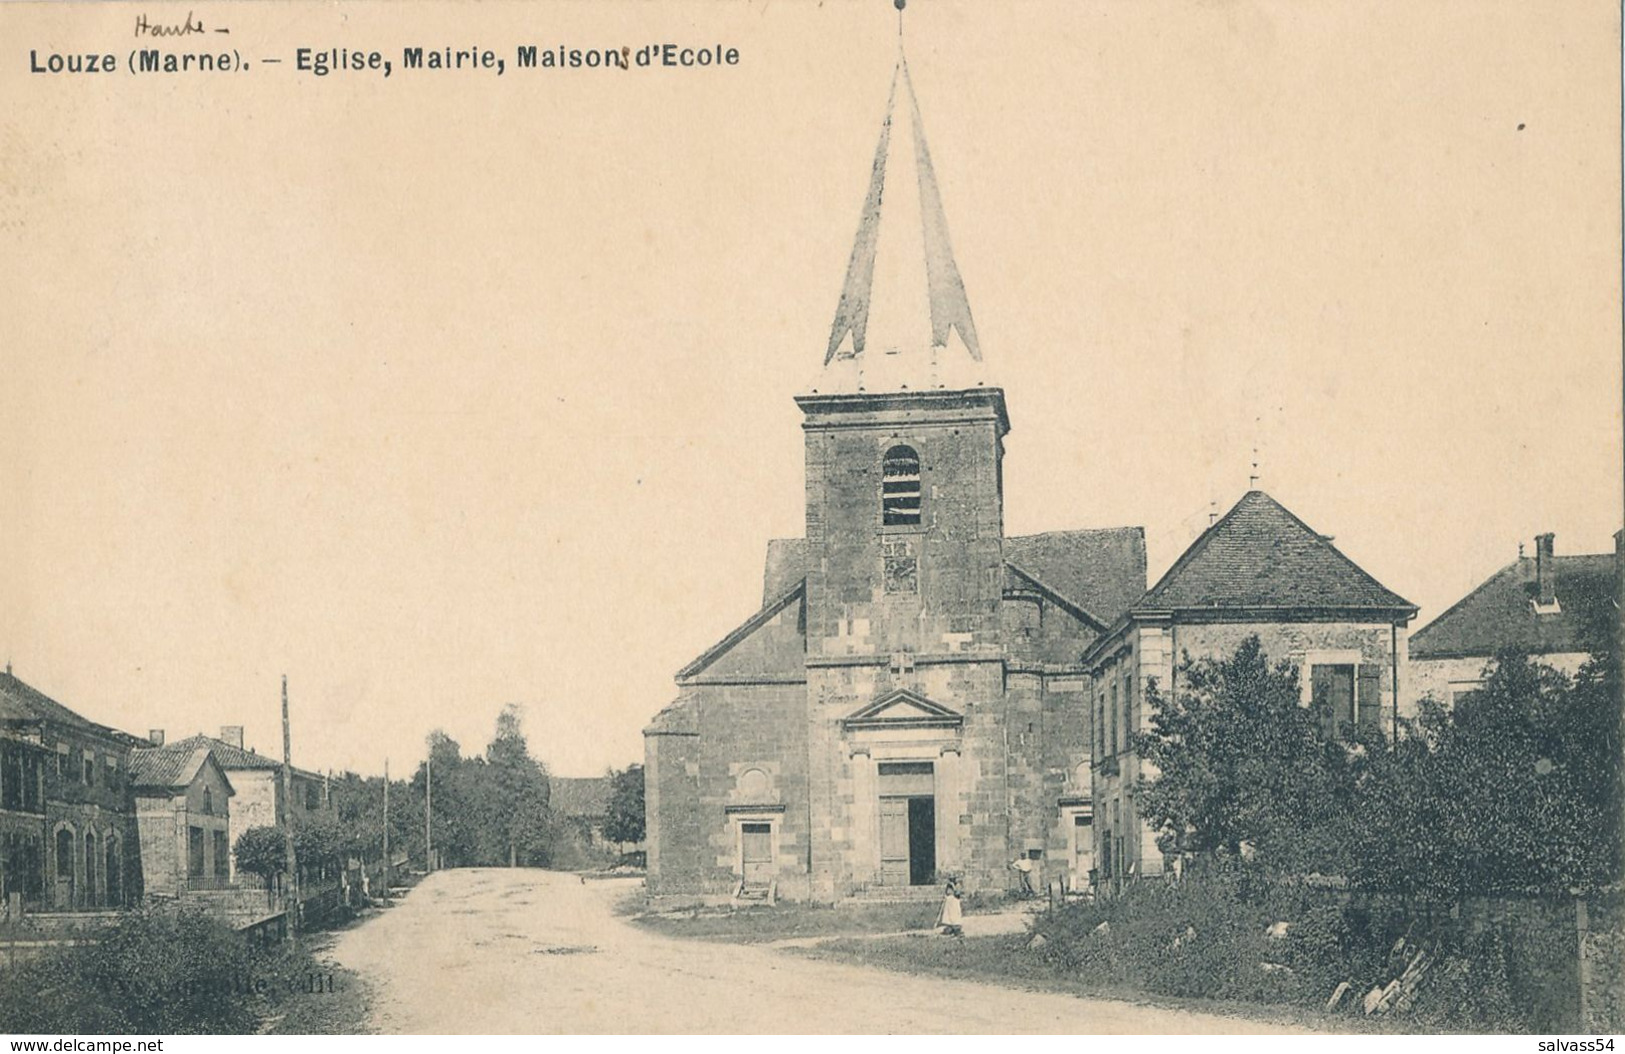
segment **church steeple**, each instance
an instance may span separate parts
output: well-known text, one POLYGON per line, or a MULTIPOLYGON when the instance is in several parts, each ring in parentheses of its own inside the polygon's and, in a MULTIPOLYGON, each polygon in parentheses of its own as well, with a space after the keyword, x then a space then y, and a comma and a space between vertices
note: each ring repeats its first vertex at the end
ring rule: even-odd
POLYGON ((981 352, 964 285, 951 248, 946 219, 911 77, 900 47, 863 206, 817 389, 823 391, 883 391, 972 388, 982 385, 981 352))

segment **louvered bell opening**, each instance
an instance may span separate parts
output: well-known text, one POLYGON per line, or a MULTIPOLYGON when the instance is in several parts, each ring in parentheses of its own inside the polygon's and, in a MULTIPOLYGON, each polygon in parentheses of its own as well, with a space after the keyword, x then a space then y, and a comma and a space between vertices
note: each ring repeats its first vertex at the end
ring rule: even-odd
POLYGON ((918 525, 921 521, 921 499, 922 493, 919 457, 913 449, 905 446, 897 446, 888 451, 884 457, 882 490, 883 524, 887 526, 901 526, 918 525))

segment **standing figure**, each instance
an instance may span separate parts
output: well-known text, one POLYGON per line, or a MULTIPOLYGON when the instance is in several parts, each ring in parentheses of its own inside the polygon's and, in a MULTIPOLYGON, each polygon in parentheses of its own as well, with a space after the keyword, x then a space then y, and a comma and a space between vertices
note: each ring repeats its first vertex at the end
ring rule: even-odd
POLYGON ((962 908, 959 888, 955 879, 949 879, 945 887, 944 895, 937 925, 943 936, 963 937, 962 918, 962 908))

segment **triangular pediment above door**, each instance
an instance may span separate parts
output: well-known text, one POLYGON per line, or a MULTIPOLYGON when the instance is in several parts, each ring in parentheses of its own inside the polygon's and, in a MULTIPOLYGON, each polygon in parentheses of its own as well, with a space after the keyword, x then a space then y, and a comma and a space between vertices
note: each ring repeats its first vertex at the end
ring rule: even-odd
POLYGON ((907 689, 896 689, 881 696, 850 714, 841 721, 844 728, 851 729, 880 728, 960 728, 964 719, 961 713, 907 689))

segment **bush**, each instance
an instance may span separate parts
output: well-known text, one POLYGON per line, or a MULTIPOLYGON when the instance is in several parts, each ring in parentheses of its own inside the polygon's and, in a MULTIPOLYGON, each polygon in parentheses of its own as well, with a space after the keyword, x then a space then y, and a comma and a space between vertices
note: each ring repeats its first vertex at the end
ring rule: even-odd
POLYGON ((304 950, 291 944, 261 948, 205 913, 183 910, 145 910, 128 914, 100 934, 95 944, 68 948, 30 960, 0 974, 0 1032, 14 1034, 244 1034, 254 1032, 269 1009, 283 1000, 306 972, 317 970, 304 950))
POLYGON ((1059 908, 1036 918, 1033 929, 1047 939, 1037 952, 1057 971, 1101 989, 1125 988, 1171 996, 1291 1004, 1319 1010, 1342 982, 1350 983, 1339 1012, 1359 1016, 1366 993, 1399 977, 1421 947, 1432 962, 1403 1014, 1424 1028, 1522 1032, 1561 1031, 1577 1009, 1564 1003, 1577 982, 1571 971, 1573 930, 1544 923, 1551 904, 1534 900, 1472 925, 1463 917, 1427 913, 1425 906, 1398 900, 1377 901, 1375 907, 1342 904, 1340 894, 1304 882, 1239 868, 1189 875, 1178 884, 1144 883, 1111 900, 1059 908), (1280 922, 1288 923, 1284 933, 1270 931, 1280 922))

